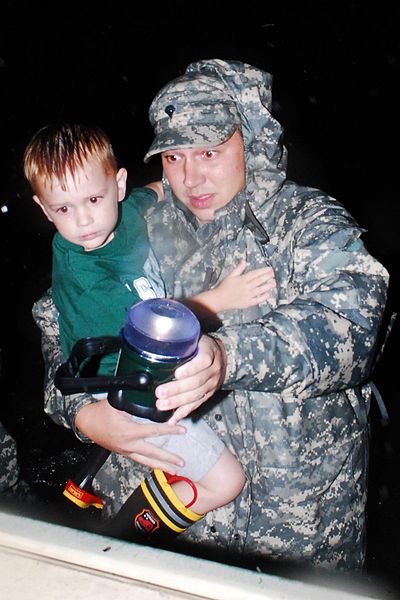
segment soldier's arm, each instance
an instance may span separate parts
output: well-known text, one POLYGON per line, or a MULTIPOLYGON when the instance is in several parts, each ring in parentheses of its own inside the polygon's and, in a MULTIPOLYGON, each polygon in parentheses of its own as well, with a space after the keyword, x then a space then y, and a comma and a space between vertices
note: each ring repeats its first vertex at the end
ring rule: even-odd
MULTIPOLYGON (((227 371, 222 387, 226 389, 242 389, 273 392, 290 397, 306 398, 358 385, 368 378, 374 358, 376 341, 386 301, 388 274, 382 265, 369 254, 360 238, 362 232, 342 207, 335 203, 329 204, 324 197, 321 203, 308 206, 298 218, 293 238, 292 263, 289 268, 291 275, 289 281, 281 282, 277 272, 278 285, 290 286, 288 303, 278 305, 276 309, 255 322, 220 328, 216 334, 227 361, 220 364, 220 372, 227 371)), ((163 409, 170 409, 195 401, 200 401, 201 394, 206 393, 206 400, 210 391, 202 378, 204 372, 186 374, 183 370, 177 380, 164 385, 156 391, 163 409)))
POLYGON ((58 424, 68 428, 72 428, 77 436, 86 441, 86 437, 81 435, 75 426, 75 419, 77 412, 84 406, 96 402, 95 398, 89 394, 84 393, 65 396, 54 386, 54 376, 57 369, 64 360, 60 344, 58 320, 58 314, 51 295, 51 290, 48 290, 33 306, 32 313, 35 321, 41 331, 41 344, 45 370, 44 387, 44 408, 46 413, 58 424))
POLYGON ((341 206, 322 202, 306 207, 298 219, 293 239, 292 263, 289 270, 291 274, 288 283, 288 303, 279 305, 261 320, 241 326, 222 328, 218 333, 227 354, 227 373, 224 385, 229 389, 237 388, 268 391, 305 398, 359 385, 369 377, 375 354, 375 346, 385 306, 389 275, 382 265, 369 254, 360 238, 362 232, 341 206))
POLYGON ((179 434, 185 431, 181 426, 155 423, 145 424, 135 423, 127 413, 112 408, 106 399, 100 400, 86 393, 64 396, 54 385, 54 375, 59 365, 65 360, 60 347, 58 320, 58 315, 49 290, 45 295, 36 302, 33 308, 33 316, 42 333, 42 349, 45 366, 45 381, 44 390, 45 410, 56 423, 72 429, 81 441, 94 442, 112 451, 124 454, 137 462, 150 467, 165 469, 173 473, 176 465, 183 464, 181 458, 144 440, 149 437, 179 434))

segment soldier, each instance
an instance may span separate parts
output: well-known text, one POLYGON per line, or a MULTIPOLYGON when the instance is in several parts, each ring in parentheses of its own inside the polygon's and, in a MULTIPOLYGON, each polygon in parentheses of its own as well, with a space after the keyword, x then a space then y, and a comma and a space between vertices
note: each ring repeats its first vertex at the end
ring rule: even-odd
MULTIPOLYGON (((207 60, 190 64, 184 75, 167 84, 156 96, 149 110, 156 137, 144 160, 162 154, 164 201, 149 211, 147 218, 149 236, 169 297, 188 298, 218 283, 239 260, 245 259, 250 269, 269 265, 274 271, 278 287, 276 296, 253 308, 217 314, 220 322, 213 333, 203 337, 197 358, 176 370, 176 381, 157 387, 158 409, 176 409, 173 423, 195 410, 202 414, 226 445, 235 452, 246 472, 247 483, 236 501, 209 514, 178 539, 216 548, 247 557, 306 563, 328 568, 353 569, 362 567, 365 553, 365 508, 367 488, 369 377, 373 362, 376 340, 386 300, 388 273, 368 252, 360 238, 363 231, 340 203, 322 191, 298 185, 286 179, 286 149, 281 145, 282 129, 271 113, 271 75, 252 66, 235 61, 207 60)), ((97 479, 118 508, 142 477, 126 457, 153 466, 170 458, 146 448, 139 432, 120 428, 118 435, 89 395, 61 398, 50 384, 47 388, 46 411, 58 422, 71 427, 83 438, 98 442, 116 451, 97 479)), ((43 338, 50 368, 59 364, 59 352, 52 305, 34 309, 44 332, 54 334, 43 338)))

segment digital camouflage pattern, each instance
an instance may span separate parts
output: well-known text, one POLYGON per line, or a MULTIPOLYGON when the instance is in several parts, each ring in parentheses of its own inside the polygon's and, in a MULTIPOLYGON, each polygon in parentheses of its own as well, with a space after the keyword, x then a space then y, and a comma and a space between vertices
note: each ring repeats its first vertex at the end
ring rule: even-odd
MULTIPOLYGON (((188 111, 192 110, 191 93, 196 90, 199 115, 202 99, 196 77, 223 83, 223 98, 232 97, 240 117, 246 157, 246 189, 216 213, 214 222, 199 226, 191 213, 180 204, 164 179, 165 200, 150 211, 147 221, 151 243, 159 262, 168 297, 189 297, 218 283, 243 258, 251 269, 268 265, 274 268, 278 288, 276 296, 255 308, 219 314, 221 325, 215 333, 223 342, 228 355, 228 370, 223 389, 202 407, 205 419, 243 464, 248 481, 238 500, 209 514, 177 539, 198 543, 252 556, 310 563, 328 568, 353 569, 363 565, 365 546, 365 508, 367 485, 369 387, 367 383, 373 361, 377 335, 385 303, 389 274, 368 252, 360 238, 363 231, 340 203, 318 190, 302 187, 286 179, 286 154, 280 143, 282 128, 271 115, 271 75, 243 63, 210 60, 190 64, 187 70, 188 111)), ((62 360, 57 337, 57 315, 48 295, 33 308, 43 332, 44 355, 47 364, 46 409, 56 422, 72 428, 77 409, 94 399, 86 394, 62 398, 52 385, 54 370, 62 360)), ((98 477, 99 489, 108 494, 114 511, 138 484, 146 470, 113 453, 98 477)), ((174 104, 165 87, 162 96, 152 104, 151 116, 174 104)), ((178 110, 185 112, 183 89, 178 110)), ((209 105, 207 93, 203 99, 209 105)))
POLYGON ((0 492, 4 491, 12 486, 17 482, 19 474, 19 470, 17 458, 17 448, 15 440, 8 432, 2 423, 0 423, 0 492))

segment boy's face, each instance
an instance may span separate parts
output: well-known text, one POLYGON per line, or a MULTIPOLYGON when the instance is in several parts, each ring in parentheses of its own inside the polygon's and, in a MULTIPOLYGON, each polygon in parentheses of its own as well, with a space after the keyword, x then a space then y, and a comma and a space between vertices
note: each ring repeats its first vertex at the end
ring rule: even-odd
POLYGON ((59 233, 69 242, 82 246, 87 252, 101 247, 111 241, 118 217, 118 202, 122 201, 125 195, 127 173, 125 169, 121 169, 115 174, 107 173, 103 167, 97 161, 88 159, 84 165, 75 172, 74 176, 68 171, 66 179, 66 190, 62 189, 59 181, 54 179, 46 185, 39 185, 34 200, 38 203, 49 220, 53 222, 59 233))
POLYGON ((238 130, 228 140, 217 146, 209 148, 180 148, 162 153, 162 161, 164 173, 168 180, 175 195, 197 218, 200 223, 213 222, 215 210, 223 207, 228 204, 245 185, 245 165, 243 139, 238 130))

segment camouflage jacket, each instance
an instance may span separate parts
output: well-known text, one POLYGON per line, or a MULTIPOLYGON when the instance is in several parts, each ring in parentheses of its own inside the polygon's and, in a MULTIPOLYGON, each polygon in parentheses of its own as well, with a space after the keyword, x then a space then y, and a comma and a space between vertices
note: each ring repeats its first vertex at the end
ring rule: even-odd
POLYGON ((15 440, 8 432, 2 423, 0 421, 0 493, 11 487, 17 482, 19 475, 19 468, 17 458, 17 446, 15 440))
MULTIPOLYGON (((216 211, 214 221, 200 226, 192 214, 176 198, 164 178, 165 201, 155 206, 146 216, 151 244, 158 259, 168 297, 190 297, 216 284, 243 258, 250 268, 267 265, 273 267, 278 285, 276 296, 256 308, 219 314, 221 323, 215 334, 223 341, 229 361, 223 392, 203 407, 204 416, 245 467, 249 484, 236 503, 234 516, 231 506, 207 516, 215 540, 255 554, 308 559, 323 564, 353 565, 362 563, 363 508, 365 503, 366 435, 369 393, 368 382, 387 291, 388 273, 368 252, 360 238, 363 231, 340 203, 321 191, 297 185, 286 179, 286 153, 281 144, 282 129, 271 113, 271 76, 243 63, 210 60, 191 64, 185 73, 213 75, 222 80, 235 101, 242 120, 246 168, 246 188, 226 206, 216 211)), ((198 525, 186 534, 196 540, 198 525)))

